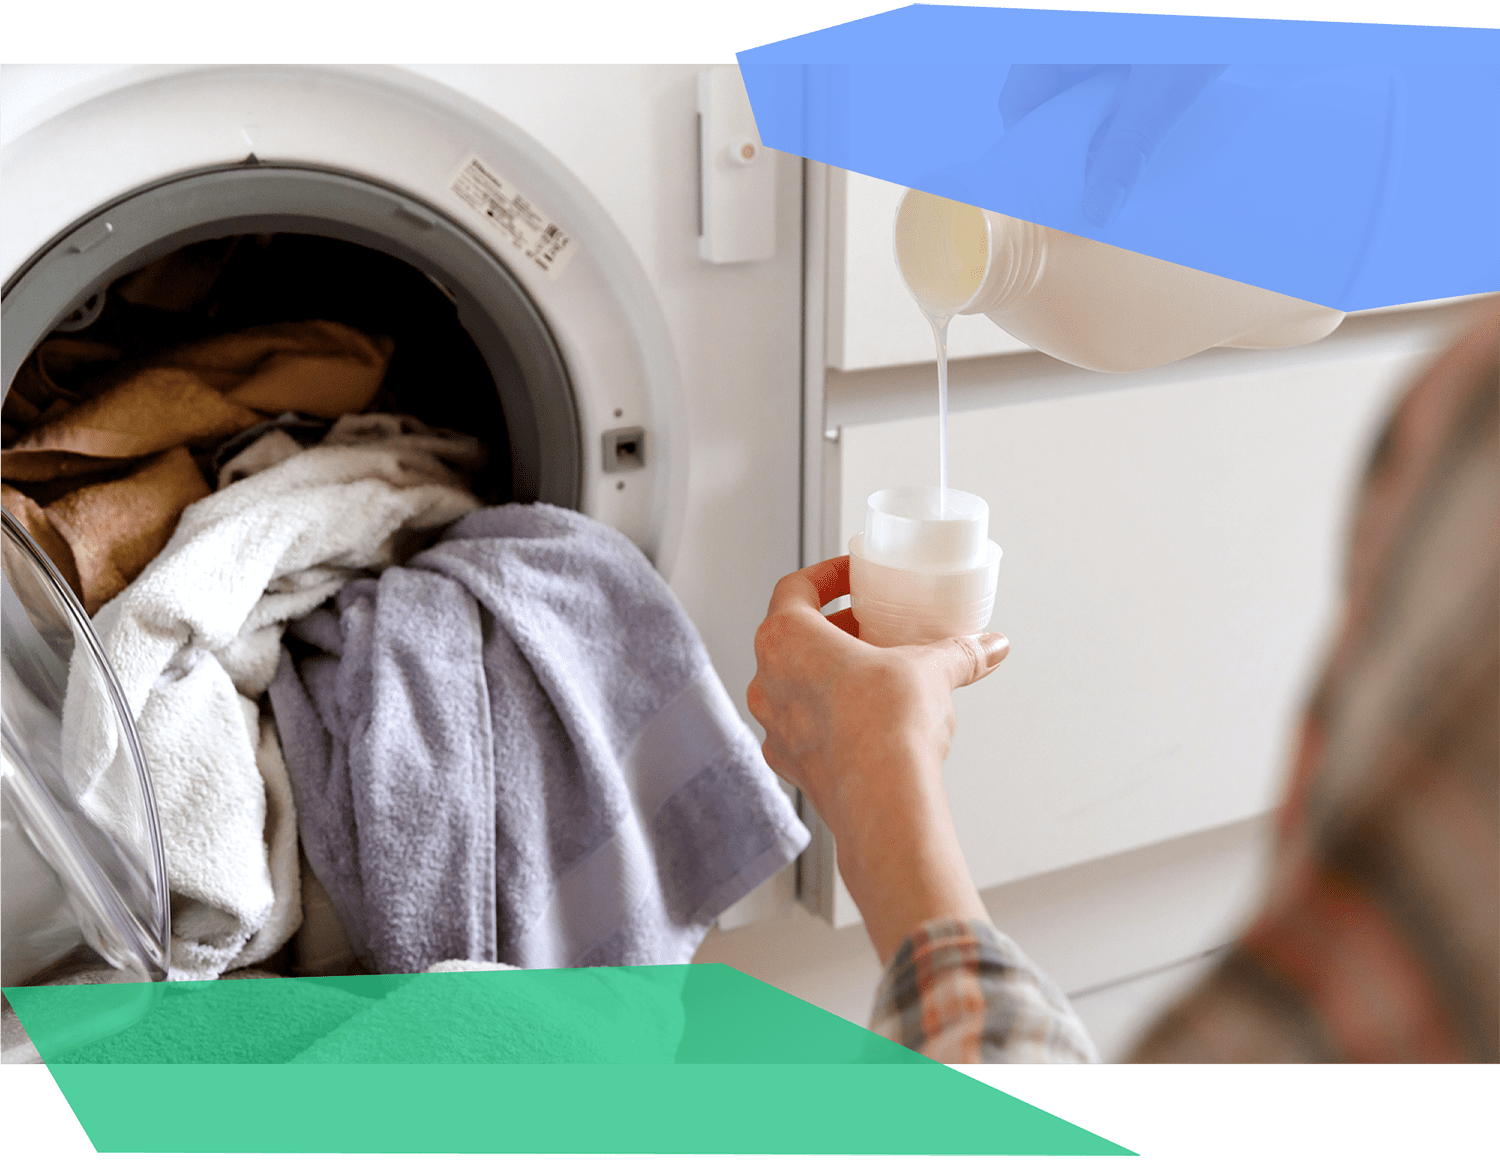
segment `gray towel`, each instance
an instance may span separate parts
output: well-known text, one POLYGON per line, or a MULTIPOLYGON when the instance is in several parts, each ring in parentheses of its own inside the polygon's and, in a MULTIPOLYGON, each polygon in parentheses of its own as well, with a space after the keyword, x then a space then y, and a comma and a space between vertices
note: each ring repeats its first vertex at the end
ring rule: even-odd
POLYGON ((371 1064, 673 1064, 687 1024, 682 997, 685 969, 662 967, 555 972, 483 971, 466 962, 449 961, 434 966, 429 974, 406 979, 361 1014, 336 1025, 290 1060, 294 1064, 366 1065, 371 1064))
POLYGON ((345 586, 332 604, 294 625, 270 694, 297 800, 305 851, 357 948, 378 970, 414 972, 454 956, 532 967, 684 963, 718 914, 793 859, 809 839, 727 696, 691 623, 647 560, 620 533, 575 513, 545 505, 509 505, 471 513, 407 565, 345 586))

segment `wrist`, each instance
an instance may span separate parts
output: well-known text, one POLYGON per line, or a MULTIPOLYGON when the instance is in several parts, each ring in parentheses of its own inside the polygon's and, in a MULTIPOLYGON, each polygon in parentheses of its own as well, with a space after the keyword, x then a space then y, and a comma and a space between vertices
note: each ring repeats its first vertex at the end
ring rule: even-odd
POLYGON ((941 780, 941 767, 910 762, 894 768, 889 761, 881 779, 901 780, 897 785, 863 787, 869 798, 847 814, 843 825, 831 825, 838 847, 838 868, 858 908, 882 964, 886 963, 904 938, 923 922, 945 916, 964 919, 989 918, 964 862, 941 780))

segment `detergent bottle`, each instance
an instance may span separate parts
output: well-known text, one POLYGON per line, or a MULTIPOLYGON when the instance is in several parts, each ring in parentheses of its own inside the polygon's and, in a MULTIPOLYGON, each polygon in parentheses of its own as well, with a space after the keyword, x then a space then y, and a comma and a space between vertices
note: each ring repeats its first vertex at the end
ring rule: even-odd
POLYGON ((1086 219, 1083 198, 1090 144, 1109 111, 1116 82, 1104 74, 1066 90, 1027 113, 980 157, 935 173, 904 196, 895 220, 895 256, 906 285, 930 319, 981 313, 1033 348, 1080 367, 1113 373, 1156 367, 1216 346, 1279 347, 1309 343, 1328 335, 1344 317, 1340 310, 1272 290, 1272 285, 1337 304, 1357 282, 1386 216, 1390 158, 1399 146, 1390 113, 1398 91, 1384 70, 1324 67, 1231 67, 1197 97, 1148 163, 1114 223, 1105 229, 1086 219), (1238 276, 1234 279, 1157 257, 1168 255, 1238 276))
MULTIPOLYGON (((929 186, 1051 219, 1053 227, 914 188, 904 195, 895 219, 895 254, 901 276, 934 333, 938 370, 938 487, 892 487, 868 497, 865 528, 850 542, 850 599, 862 640, 881 646, 922 643, 985 629, 993 611, 1001 550, 988 536, 988 505, 977 496, 948 488, 946 332, 953 315, 983 313, 1014 337, 1069 364, 1097 371, 1124 372, 1159 366, 1217 346, 1268 348, 1307 344, 1330 334, 1345 316, 1337 309, 1091 238, 1081 217, 1087 154, 1113 92, 1111 78, 1102 75, 1062 93, 1030 112, 982 157, 935 175, 929 186)), ((1379 169, 1388 150, 1380 74, 1353 76, 1323 67, 1231 69, 1202 95, 1157 154, 1131 196, 1114 237, 1128 241, 1170 239, 1191 255, 1221 255, 1226 232, 1234 233, 1236 265, 1312 274, 1319 290, 1353 283, 1379 218, 1379 169), (1367 195, 1341 202, 1320 222, 1306 223, 1296 179, 1318 178, 1367 195), (1267 159, 1281 160, 1287 175, 1266 175, 1267 159)))
POLYGON ((1216 346, 1281 347, 1313 342, 1331 333, 1345 315, 1340 311, 1135 252, 912 189, 902 199, 896 219, 895 248, 902 276, 919 306, 932 320, 981 312, 1018 340, 1073 365, 1097 371, 1124 372, 1159 366, 1216 346))

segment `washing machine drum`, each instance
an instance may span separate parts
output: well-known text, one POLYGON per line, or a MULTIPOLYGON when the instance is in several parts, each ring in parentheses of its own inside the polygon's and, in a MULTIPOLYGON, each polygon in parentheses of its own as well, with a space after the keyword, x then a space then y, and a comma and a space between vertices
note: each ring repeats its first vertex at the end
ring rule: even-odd
MULTIPOLYGON (((490 502, 539 500, 578 508, 584 479, 578 418, 565 364, 541 315, 520 285, 486 248, 443 214, 364 178, 310 167, 263 166, 251 163, 182 175, 129 195, 69 229, 22 269, 3 294, 4 384, 7 389, 28 352, 56 330, 85 330, 105 310, 112 283, 175 251, 248 240, 252 250, 295 258, 282 297, 305 305, 309 286, 337 285, 374 313, 414 306, 400 325, 420 335, 420 345, 398 347, 386 380, 395 409, 479 436, 491 453, 490 467, 475 482, 476 494, 490 502)), ((24 528, 7 513, 3 519, 3 978, 6 986, 46 979, 59 963, 95 952, 131 980, 162 980, 167 969, 170 905, 151 777, 122 694, 78 598, 24 528), (80 741, 66 725, 67 697, 85 688, 96 692, 88 708, 113 713, 114 761, 91 790, 78 791, 71 755, 80 741)), ((317 315, 268 307, 266 321, 317 315)), ((345 322, 372 332, 391 332, 378 320, 345 322)))

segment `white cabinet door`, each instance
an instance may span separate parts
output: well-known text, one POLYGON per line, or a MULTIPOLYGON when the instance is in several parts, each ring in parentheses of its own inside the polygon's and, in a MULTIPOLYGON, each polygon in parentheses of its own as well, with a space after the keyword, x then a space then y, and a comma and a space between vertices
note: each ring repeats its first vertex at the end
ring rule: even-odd
MULTIPOLYGON (((1433 347, 1382 344, 1373 336, 1305 350, 1301 359, 1217 352, 1157 374, 1154 382, 1055 371, 1056 387, 1091 385, 1099 392, 1046 394, 1049 375, 1032 373, 1024 401, 1017 401, 1005 367, 1051 361, 1034 354, 988 364, 991 404, 956 411, 950 419, 951 483, 989 501, 992 536, 1004 549, 993 627, 1010 635, 1013 651, 996 675, 954 696, 959 721, 945 776, 964 854, 981 890, 1250 817, 1271 808, 1282 781, 1291 735, 1335 618, 1349 502, 1378 424, 1433 347)), ((936 418, 909 415, 835 425, 824 453, 825 556, 846 550, 871 491, 901 484, 931 484, 936 480, 936 418)), ((833 874, 827 837, 803 865, 804 898, 839 925, 855 917, 833 874)), ((910 371, 914 392, 900 395, 879 375, 880 394, 863 402, 846 386, 829 404, 831 422, 879 412, 880 403, 913 403, 928 395, 929 368, 910 371)), ((982 405, 985 389, 975 384, 967 400, 982 405)))
MULTIPOLYGON (((827 322, 827 365, 837 370, 848 371, 933 362, 934 344, 931 330, 900 278, 893 251, 893 227, 897 206, 905 188, 885 181, 829 167, 827 322)), ((949 327, 949 354, 956 359, 1020 352, 1029 349, 981 316, 956 317, 949 327)))

